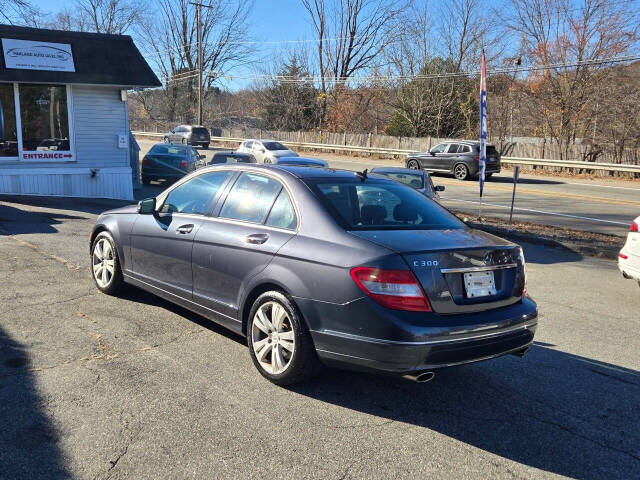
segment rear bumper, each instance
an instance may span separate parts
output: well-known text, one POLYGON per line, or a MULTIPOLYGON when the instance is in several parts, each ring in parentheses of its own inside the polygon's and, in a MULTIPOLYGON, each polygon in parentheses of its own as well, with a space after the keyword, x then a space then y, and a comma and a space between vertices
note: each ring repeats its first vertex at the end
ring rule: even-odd
MULTIPOLYGON (((310 326, 312 336, 319 356, 323 362, 338 366, 398 374, 405 374, 479 361, 522 350, 532 343, 537 325, 537 307, 533 301, 527 298, 514 305, 484 312, 460 315, 442 315, 411 312, 397 312, 379 308, 368 299, 362 299, 344 307, 344 328, 314 328, 310 326), (370 308, 368 318, 356 319, 353 315, 364 314, 370 308), (359 323, 358 331, 347 328, 359 323), (381 318, 378 310, 384 310, 386 318, 381 318), (371 328, 361 327, 370 322, 371 328)), ((319 307, 320 315, 340 314, 339 310, 324 304, 313 307, 319 307)), ((305 311, 311 306, 302 302, 301 310, 309 322, 309 317, 305 311)), ((311 317, 311 325, 316 319, 311 317)))
POLYGON ((640 280, 640 257, 629 252, 624 248, 619 252, 625 255, 629 258, 625 259, 619 257, 618 261, 618 265, 619 269, 625 276, 640 280))

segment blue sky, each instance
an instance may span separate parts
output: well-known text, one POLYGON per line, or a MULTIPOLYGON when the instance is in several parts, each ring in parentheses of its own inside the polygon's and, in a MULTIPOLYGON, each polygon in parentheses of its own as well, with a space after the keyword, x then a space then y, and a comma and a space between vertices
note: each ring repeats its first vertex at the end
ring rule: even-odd
MULTIPOLYGON (((299 0, 254 0, 254 7, 251 13, 250 24, 254 40, 269 42, 285 40, 299 40, 312 38, 313 34, 308 14, 299 0)), ((73 6, 73 0, 32 0, 32 3, 45 13, 54 13, 64 8, 73 6)), ((267 50, 278 51, 290 45, 267 45, 261 48, 261 54, 267 54, 267 50)), ((234 89, 247 85, 247 81, 234 80, 228 86, 234 89)), ((252 68, 248 69, 242 68, 234 73, 241 75, 255 73, 252 68)))

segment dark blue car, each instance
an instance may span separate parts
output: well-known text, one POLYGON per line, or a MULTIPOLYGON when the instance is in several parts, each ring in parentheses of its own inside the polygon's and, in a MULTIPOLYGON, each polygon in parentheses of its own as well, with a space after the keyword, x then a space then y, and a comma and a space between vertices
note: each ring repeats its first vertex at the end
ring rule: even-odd
POLYGON ((438 368, 484 360, 508 353, 523 355, 533 340, 537 322, 537 305, 525 294, 525 260, 520 246, 481 231, 473 230, 436 203, 410 187, 378 175, 313 167, 288 167, 238 164, 201 168, 158 195, 131 206, 105 212, 97 220, 89 242, 94 282, 103 293, 117 294, 125 284, 135 285, 198 313, 246 337, 253 362, 263 376, 280 385, 298 382, 313 376, 323 364, 403 375, 418 381, 430 380, 438 368))
POLYGON ((143 158, 141 164, 141 179, 143 184, 147 185, 154 180, 163 180, 174 181, 195 170, 203 164, 204 155, 199 154, 195 148, 189 145, 177 145, 162 143, 158 143, 152 147, 149 151, 143 158))

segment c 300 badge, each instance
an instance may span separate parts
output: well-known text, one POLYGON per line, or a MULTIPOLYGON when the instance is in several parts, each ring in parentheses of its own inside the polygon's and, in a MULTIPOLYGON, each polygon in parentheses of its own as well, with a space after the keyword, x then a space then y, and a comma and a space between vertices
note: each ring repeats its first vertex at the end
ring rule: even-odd
POLYGON ((436 260, 416 260, 412 263, 414 267, 437 267, 438 265, 438 261, 436 260))

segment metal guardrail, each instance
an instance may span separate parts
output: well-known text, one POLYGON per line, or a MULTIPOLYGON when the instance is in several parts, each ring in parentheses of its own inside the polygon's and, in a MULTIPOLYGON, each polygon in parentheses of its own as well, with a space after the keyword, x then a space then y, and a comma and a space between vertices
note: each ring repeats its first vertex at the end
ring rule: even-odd
MULTIPOLYGON (((502 164, 513 165, 527 165, 577 169, 607 171, 612 172, 640 173, 640 165, 631 165, 564 160, 539 159, 520 157, 501 157, 502 164)), ((292 142, 290 141, 280 141, 288 146, 330 151, 351 152, 391 155, 404 155, 415 152, 415 150, 398 149, 367 147, 348 145, 334 145, 318 143, 292 142)), ((242 142, 245 138, 225 137, 211 137, 211 142, 242 142)), ((163 133, 144 132, 134 131, 133 134, 137 136, 158 137, 163 137, 163 133)))

